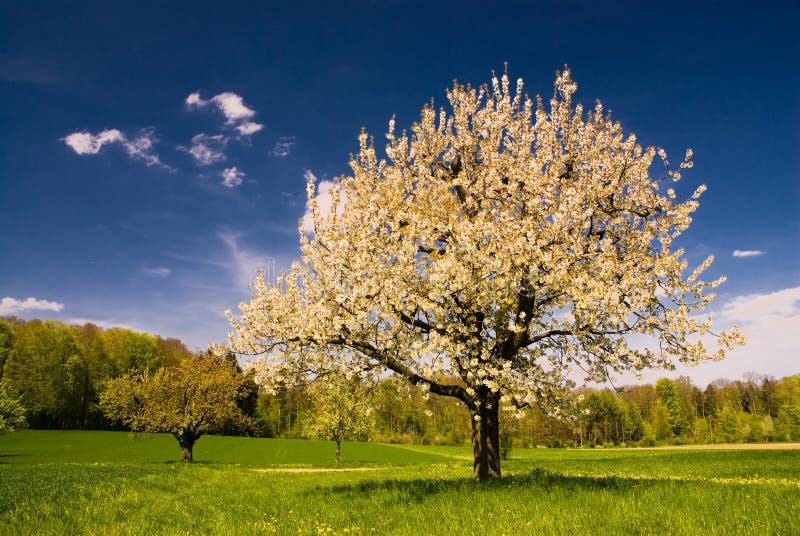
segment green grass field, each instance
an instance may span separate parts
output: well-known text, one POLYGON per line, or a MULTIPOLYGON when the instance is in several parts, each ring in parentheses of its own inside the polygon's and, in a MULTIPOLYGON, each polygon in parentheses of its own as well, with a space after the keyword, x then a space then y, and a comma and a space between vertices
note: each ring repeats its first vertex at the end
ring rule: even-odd
POLYGON ((342 471, 324 471, 333 467, 333 443, 315 441, 205 437, 195 445, 195 464, 179 463, 177 444, 169 435, 146 436, 133 441, 127 433, 26 431, 0 437, 0 534, 514 534, 800 534, 800 450, 589 450, 545 449, 515 450, 503 464, 504 478, 484 485, 472 481, 470 451, 465 447, 432 447, 344 443, 342 471))

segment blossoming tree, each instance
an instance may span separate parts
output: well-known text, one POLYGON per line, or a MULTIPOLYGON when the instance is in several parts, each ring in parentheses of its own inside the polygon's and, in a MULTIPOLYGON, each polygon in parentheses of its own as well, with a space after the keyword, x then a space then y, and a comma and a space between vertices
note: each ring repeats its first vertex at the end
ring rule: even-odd
POLYGON ((478 89, 456 83, 447 93, 450 111, 426 106, 409 133, 396 134, 394 120, 389 123, 386 159, 379 159, 369 135, 361 133, 359 152, 351 158, 352 175, 338 178, 331 189, 331 210, 321 211, 313 181, 308 182, 308 204, 313 215, 314 233, 299 232, 302 257, 273 285, 260 280, 250 302, 241 304, 239 319, 231 315, 230 346, 237 352, 259 355, 260 380, 268 386, 286 381, 301 371, 390 371, 433 392, 462 400, 473 417, 474 476, 480 481, 499 476, 498 410, 538 405, 558 416, 578 371, 591 381, 603 381, 617 373, 723 358, 725 350, 743 342, 737 330, 712 334, 710 319, 697 317, 713 297, 712 291, 724 278, 707 283, 698 278, 712 261, 711 256, 689 274, 683 250, 672 248, 673 241, 688 227, 703 185, 689 199, 679 200, 670 185, 692 164, 690 150, 679 169, 671 170, 662 149, 641 146, 605 113, 600 102, 588 113, 571 101, 576 88, 568 70, 557 75, 549 107, 524 95, 521 79, 513 90, 505 75, 478 89), (650 168, 657 155, 664 162, 664 177, 651 178, 650 168), (638 333, 651 338, 652 345, 635 345, 627 339, 638 333), (716 337, 720 349, 709 351, 699 337, 716 337))

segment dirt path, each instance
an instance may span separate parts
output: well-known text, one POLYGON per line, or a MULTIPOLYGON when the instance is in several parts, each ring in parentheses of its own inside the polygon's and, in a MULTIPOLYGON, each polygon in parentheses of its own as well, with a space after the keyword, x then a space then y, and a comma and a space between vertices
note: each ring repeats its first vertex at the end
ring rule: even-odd
POLYGON ((639 447, 615 449, 611 448, 602 450, 796 450, 800 449, 800 443, 776 443, 754 444, 724 444, 702 445, 682 445, 651 447, 639 447))
POLYGON ((377 470, 378 468, 373 467, 355 468, 301 468, 268 468, 252 469, 257 472, 269 472, 292 473, 307 473, 330 472, 344 472, 367 471, 377 470))

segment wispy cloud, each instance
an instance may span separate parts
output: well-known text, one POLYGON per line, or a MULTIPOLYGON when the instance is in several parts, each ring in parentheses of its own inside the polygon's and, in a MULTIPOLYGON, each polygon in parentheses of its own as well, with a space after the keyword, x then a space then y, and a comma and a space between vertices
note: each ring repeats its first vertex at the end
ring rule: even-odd
POLYGON ((73 317, 66 320, 66 323, 70 325, 83 325, 89 323, 104 329, 117 328, 126 329, 136 331, 147 331, 142 328, 133 324, 130 324, 112 319, 96 319, 81 317, 73 317))
POLYGON ((61 311, 65 306, 61 303, 48 301, 29 297, 23 300, 19 300, 9 297, 4 297, 0 302, 0 315, 8 315, 21 312, 36 310, 47 310, 57 312, 61 311))
POLYGON ((166 277, 171 274, 171 270, 166 267, 145 267, 141 269, 145 274, 157 277, 166 277))
POLYGON ((230 232, 221 232, 219 235, 220 239, 224 242, 228 249, 230 260, 228 264, 229 269, 232 271, 236 285, 242 289, 246 289, 251 275, 256 271, 258 267, 264 264, 266 259, 266 255, 251 251, 241 246, 240 241, 241 234, 230 232))
POLYGON ((733 252, 732 257, 749 257, 760 256, 766 254, 766 251, 756 250, 738 250, 738 249, 733 252))
POLYGON ((796 337, 800 334, 800 287, 793 287, 769 293, 760 293, 737 296, 725 303, 720 314, 721 321, 740 322, 747 324, 764 322, 769 323, 781 318, 794 318, 798 321, 794 324, 795 328, 786 334, 796 337))
POLYGON ((800 353, 800 287, 793 287, 765 293, 760 293, 737 296, 724 304, 719 315, 713 319, 723 328, 729 325, 738 325, 747 339, 746 345, 731 352, 730 356, 725 360, 726 368, 735 370, 740 374, 750 371, 780 375, 796 374, 798 370, 797 357, 800 353))
POLYGON ((153 128, 146 128, 139 131, 136 137, 129 138, 117 129, 107 129, 94 135, 86 131, 76 131, 60 139, 78 155, 97 155, 103 146, 117 144, 122 147, 130 158, 144 161, 147 166, 158 166, 170 171, 175 171, 175 169, 163 163, 153 151, 153 147, 158 141, 153 128))
POLYGON ((192 256, 184 255, 169 251, 165 251, 161 253, 167 257, 172 259, 191 264, 201 264, 219 267, 225 267, 224 263, 202 256, 192 256))
POLYGON ((296 144, 296 137, 281 137, 275 144, 271 152, 272 157, 281 158, 287 157, 290 154, 292 146, 296 144))
POLYGON ((207 100, 202 99, 199 92, 194 92, 187 97, 185 101, 187 108, 191 110, 205 108, 211 105, 215 106, 225 117, 225 124, 234 129, 242 136, 249 136, 263 129, 263 125, 250 120, 255 116, 256 112, 244 104, 242 97, 232 92, 223 92, 207 100))
POLYGON ((182 146, 176 148, 183 151, 191 155, 198 166, 206 166, 226 160, 225 149, 229 140, 224 135, 210 135, 202 133, 196 135, 192 138, 190 147, 182 146))
POLYGON ((222 185, 228 188, 233 188, 241 184, 245 175, 242 171, 238 170, 236 166, 230 168, 224 169, 220 174, 223 179, 222 185))
MULTIPOLYGON (((331 189, 334 185, 333 181, 327 180, 320 180, 316 187, 316 194, 315 198, 318 206, 320 215, 326 217, 331 214, 333 202, 331 195, 331 189)), ((302 226, 305 233, 312 234, 315 232, 313 213, 308 205, 302 220, 302 226)), ((346 198, 342 193, 339 204, 336 210, 337 214, 342 214, 346 198)), ((311 171, 306 170, 304 174, 307 181, 317 182, 317 179, 311 171)))

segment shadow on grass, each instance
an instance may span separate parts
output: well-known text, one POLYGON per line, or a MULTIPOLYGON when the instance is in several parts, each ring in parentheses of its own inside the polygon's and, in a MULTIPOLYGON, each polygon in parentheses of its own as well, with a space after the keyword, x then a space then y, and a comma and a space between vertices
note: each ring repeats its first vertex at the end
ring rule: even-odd
MULTIPOLYGON (((648 487, 660 481, 656 478, 648 479, 613 476, 567 475, 542 469, 536 469, 527 473, 508 476, 482 483, 469 478, 453 479, 432 478, 407 480, 401 479, 371 480, 358 483, 323 488, 328 492, 345 495, 349 497, 357 497, 373 493, 387 493, 402 496, 404 500, 421 502, 428 497, 443 494, 457 492, 476 493, 537 488, 548 490, 559 489, 567 491, 573 490, 590 491, 612 491, 625 492, 637 488, 648 487)), ((313 495, 321 490, 319 486, 314 490, 307 490, 306 495, 313 495)))
POLYGON ((7 461, 5 460, 8 458, 22 458, 26 457, 30 458, 32 456, 29 454, 0 454, 0 465, 7 465, 15 462, 7 461))

